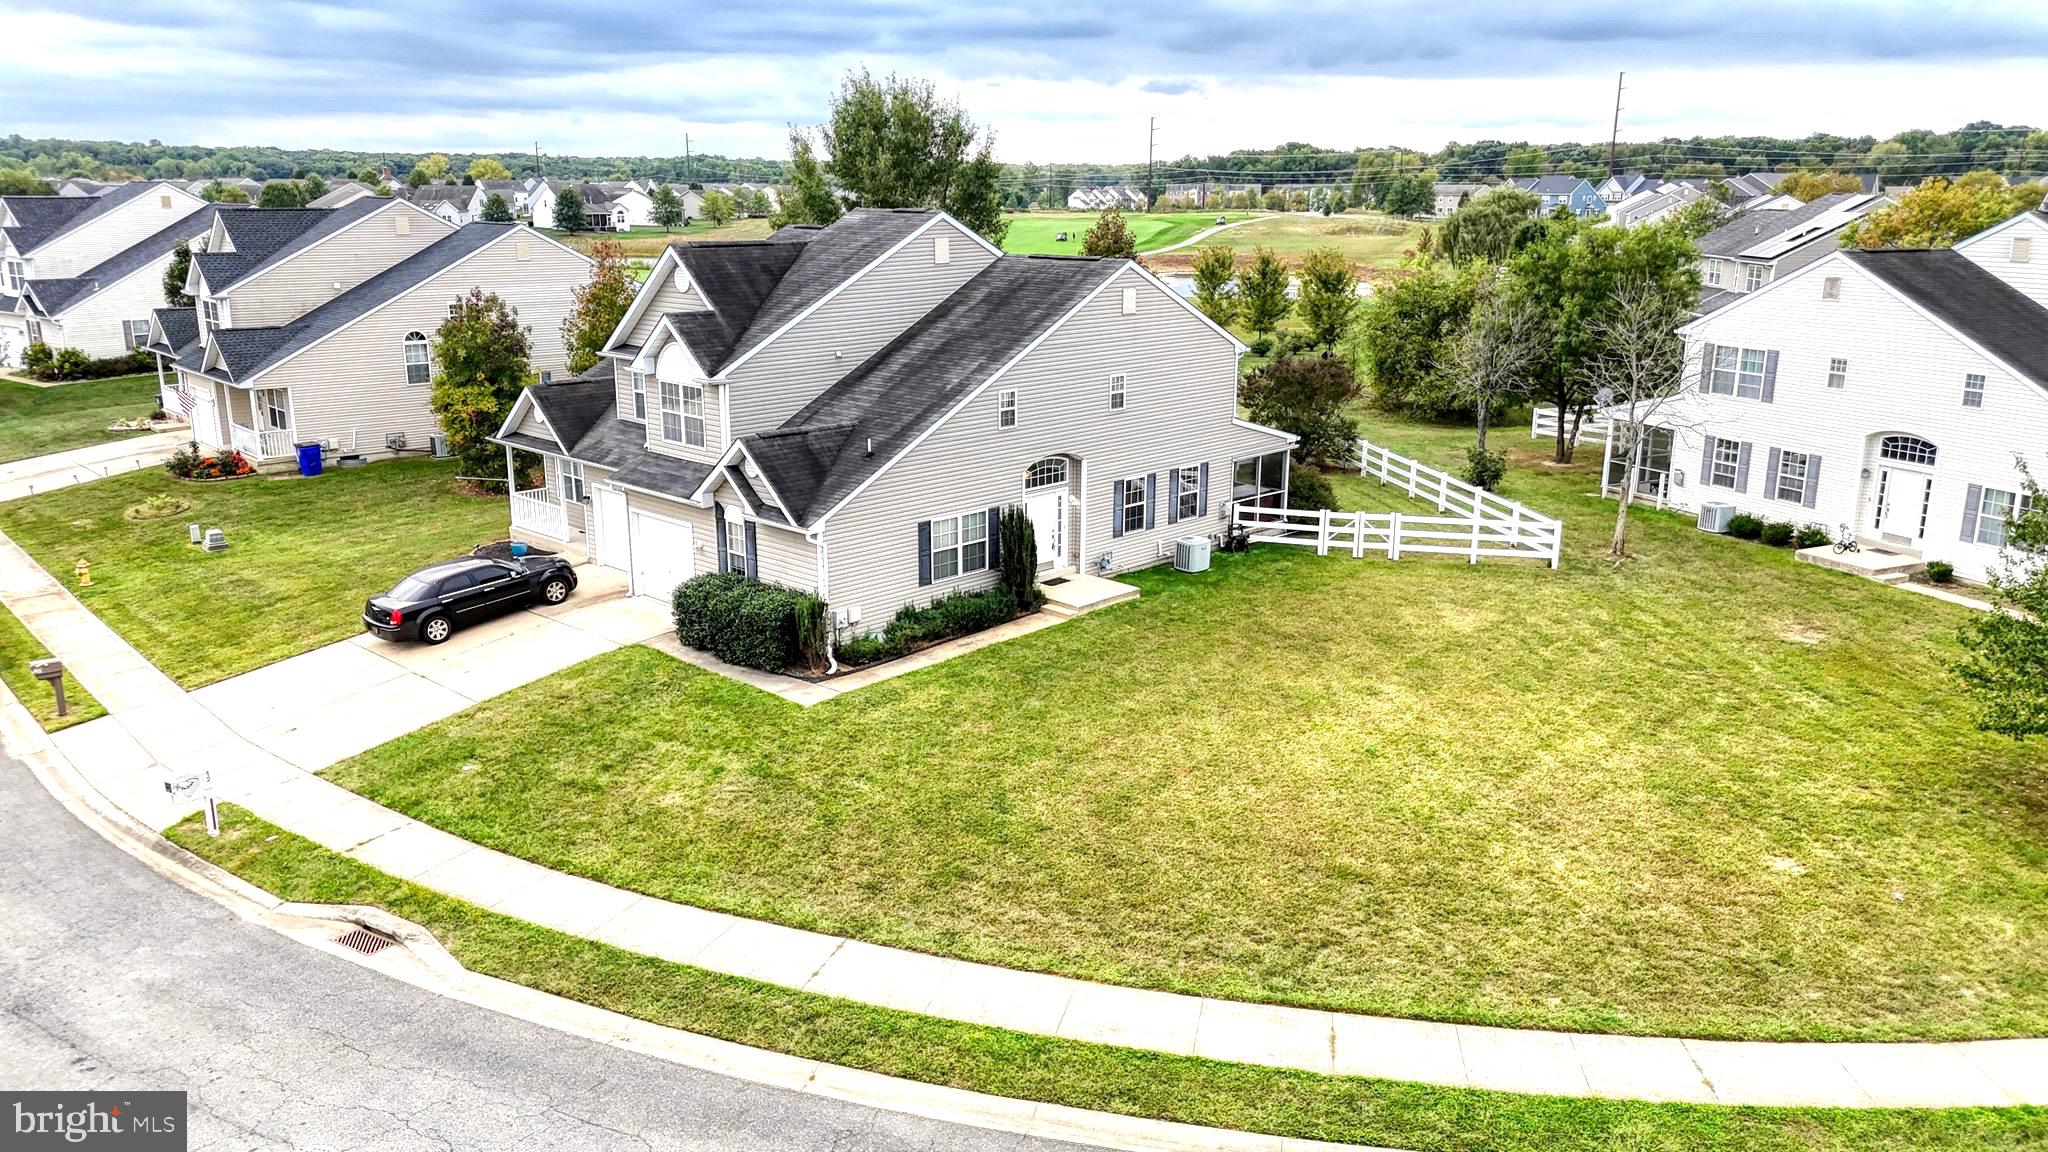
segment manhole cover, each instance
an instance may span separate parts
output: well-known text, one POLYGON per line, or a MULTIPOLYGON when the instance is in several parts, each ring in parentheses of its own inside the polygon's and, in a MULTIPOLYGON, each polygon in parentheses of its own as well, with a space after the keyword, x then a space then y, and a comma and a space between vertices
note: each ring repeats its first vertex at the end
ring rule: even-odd
POLYGON ((338 943, 366 955, 372 955, 399 942, 395 939, 369 929, 358 927, 339 937, 338 943))

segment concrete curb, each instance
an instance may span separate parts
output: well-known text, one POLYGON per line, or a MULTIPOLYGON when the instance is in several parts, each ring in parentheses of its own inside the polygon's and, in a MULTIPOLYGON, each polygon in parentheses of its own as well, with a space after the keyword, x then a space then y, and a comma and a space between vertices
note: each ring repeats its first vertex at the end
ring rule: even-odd
POLYGON ((36 779, 74 818, 159 874, 223 906, 245 921, 435 994, 588 1040, 736 1079, 948 1123, 1137 1152, 1392 1152, 1078 1109, 917 1082, 759 1049, 670 1028, 470 971, 426 929, 376 907, 287 903, 180 847, 113 806, 84 781, 13 694, 0 685, 0 744, 29 767, 36 779), (403 945, 366 956, 336 942, 350 926, 365 926, 394 937, 403 945))

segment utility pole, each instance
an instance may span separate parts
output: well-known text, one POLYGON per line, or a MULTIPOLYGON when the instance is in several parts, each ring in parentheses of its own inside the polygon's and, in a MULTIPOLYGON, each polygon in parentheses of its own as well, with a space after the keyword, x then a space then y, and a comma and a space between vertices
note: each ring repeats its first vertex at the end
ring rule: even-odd
POLYGON ((1149 118, 1148 131, 1148 151, 1146 193, 1148 202, 1146 211, 1150 211, 1152 198, 1156 195, 1154 176, 1154 155, 1156 143, 1156 116, 1149 118))
POLYGON ((1607 174, 1610 179, 1615 175, 1619 117, 1622 110, 1623 79, 1625 78, 1625 71, 1618 73, 1614 113, 1607 164, 1607 174))
POLYGON ((536 167, 536 174, 544 179, 545 175, 545 170, 539 141, 537 139, 534 144, 534 151, 536 167))
POLYGON ((686 131, 685 138, 685 150, 686 154, 685 167, 685 177, 684 181, 686 188, 691 181, 692 168, 690 135, 686 131))

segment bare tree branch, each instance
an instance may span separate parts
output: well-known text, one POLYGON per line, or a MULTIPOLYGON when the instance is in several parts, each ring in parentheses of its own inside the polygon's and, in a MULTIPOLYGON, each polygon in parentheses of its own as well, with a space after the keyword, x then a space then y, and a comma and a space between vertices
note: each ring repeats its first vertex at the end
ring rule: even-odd
POLYGON ((1613 308, 1588 327, 1599 351, 1582 368, 1585 381, 1610 424, 1608 460, 1618 451, 1626 462, 1610 554, 1618 559, 1626 555, 1627 518, 1643 471, 1653 428, 1674 429, 1696 423, 1701 414, 1690 400, 1689 384, 1697 378, 1697 361, 1676 329, 1687 317, 1647 280, 1625 280, 1612 294, 1613 308))

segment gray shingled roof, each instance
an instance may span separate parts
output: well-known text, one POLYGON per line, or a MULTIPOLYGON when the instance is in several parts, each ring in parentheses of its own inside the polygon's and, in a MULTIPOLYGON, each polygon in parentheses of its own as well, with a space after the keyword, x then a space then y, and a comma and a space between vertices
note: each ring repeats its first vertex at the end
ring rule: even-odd
POLYGON ((18 252, 26 254, 120 205, 146 194, 174 188, 172 183, 159 181, 137 181, 116 186, 101 194, 92 196, 5 197, 7 207, 19 223, 4 230, 18 252))
MULTIPOLYGON (((245 381, 435 275, 463 261, 516 226, 478 222, 467 225, 284 326, 256 328, 224 328, 214 332, 230 381, 245 381)), ((180 357, 180 367, 200 371, 200 357, 180 357)))
POLYGON ((996 260, 911 327, 809 403, 780 428, 740 439, 796 524, 808 526, 854 490, 1092 292, 1127 266, 1123 261, 1071 257, 1006 256, 996 260))
POLYGON ((1779 211, 1758 211, 1742 213, 1734 220, 1702 238, 1697 245, 1703 257, 1733 257, 1773 237, 1796 228, 1850 201, 1864 198, 1862 193, 1836 193, 1820 197, 1798 208, 1779 211))
POLYGON ((1843 256, 1912 300, 1916 304, 2040 386, 2048 389, 2048 311, 2012 286, 1952 249, 1872 249, 1843 251, 1843 256))
POLYGON ((711 465, 648 451, 643 447, 638 456, 611 476, 611 481, 624 486, 687 500, 711 473, 711 465))
POLYGON ((451 202, 465 206, 474 194, 474 186, 438 184, 428 184, 400 193, 414 203, 426 207, 442 202, 451 202))
POLYGON ((1570 195, 1583 183, 1588 183, 1581 178, 1567 174, 1555 173, 1542 176, 1517 180, 1516 184, 1526 190, 1542 195, 1570 195))
POLYGON ((714 374, 725 366, 763 307, 795 265, 807 242, 817 233, 809 233, 794 242, 747 241, 682 243, 671 246, 696 285, 713 306, 711 311, 669 313, 665 317, 706 372, 714 374))
POLYGON ((73 278, 28 281, 36 303, 45 315, 57 316, 74 304, 144 268, 172 251, 179 240, 192 240, 209 229, 220 210, 219 206, 210 205, 142 240, 73 278))
POLYGON ((287 209, 242 208, 224 216, 226 233, 235 251, 195 254, 194 261, 210 290, 217 295, 257 272, 274 265, 339 230, 375 212, 390 202, 384 198, 366 197, 334 209, 293 208, 287 209))
POLYGON ((199 333, 198 318, 193 307, 165 308, 154 309, 152 314, 157 326, 163 329, 166 339, 162 344, 152 343, 149 349, 175 356, 198 341, 199 333))
POLYGON ((854 209, 828 227, 783 237, 784 228, 769 239, 778 243, 802 243, 801 253, 762 304, 727 359, 728 364, 752 351, 789 322, 935 216, 935 211, 911 209, 854 209))

